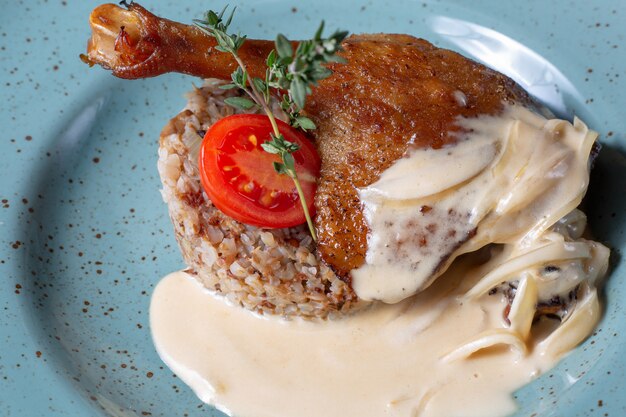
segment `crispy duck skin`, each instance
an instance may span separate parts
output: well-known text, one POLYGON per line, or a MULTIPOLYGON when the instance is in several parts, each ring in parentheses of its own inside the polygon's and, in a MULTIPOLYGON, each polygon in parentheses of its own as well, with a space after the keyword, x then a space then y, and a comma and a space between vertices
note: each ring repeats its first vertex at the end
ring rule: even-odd
MULTIPOLYGON (((469 117, 500 112, 505 102, 531 104, 529 97, 514 81, 501 74, 451 51, 438 48, 426 41, 407 35, 372 34, 351 36, 344 41, 342 56, 347 59, 347 64, 332 64, 333 75, 319 84, 308 99, 305 111, 318 127, 312 132, 322 161, 321 173, 315 201, 319 256, 345 281, 350 282, 350 271, 364 264, 367 247, 368 227, 364 219, 357 189, 372 184, 386 168, 404 155, 410 147, 427 147, 438 148, 455 140, 455 119, 460 116, 469 117)), ((156 17, 134 2, 127 10, 114 5, 104 5, 95 9, 91 16, 93 35, 89 43, 87 60, 112 70, 114 75, 124 78, 150 77, 166 72, 180 72, 196 76, 229 79, 236 63, 227 55, 210 49, 214 44, 214 40, 196 28, 156 17)), ((274 46, 270 41, 247 40, 241 52, 241 57, 253 75, 263 75, 266 56, 274 46)), ((454 236, 460 246, 469 236, 454 236)), ((441 254, 442 262, 451 254, 441 254)))

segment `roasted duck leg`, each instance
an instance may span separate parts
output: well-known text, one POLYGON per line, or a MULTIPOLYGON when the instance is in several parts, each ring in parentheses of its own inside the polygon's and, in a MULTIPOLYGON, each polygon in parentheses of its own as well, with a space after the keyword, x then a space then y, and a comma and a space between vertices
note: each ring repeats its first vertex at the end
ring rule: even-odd
MULTIPOLYGON (((196 27, 175 22, 157 17, 137 3, 130 3, 126 9, 113 4, 105 4, 94 9, 90 16, 92 36, 88 43, 87 55, 83 55, 83 60, 91 64, 98 64, 112 71, 115 76, 127 79, 153 77, 169 72, 177 72, 205 78, 230 79, 230 75, 238 65, 231 56, 213 49, 216 44, 215 40, 196 27)), ((248 67, 248 71, 255 76, 263 76, 265 72, 265 59, 274 46, 274 42, 262 40, 248 40, 239 52, 248 67)))
MULTIPOLYGON (((426 41, 406 35, 351 35, 343 44, 342 55, 348 63, 330 65, 334 74, 319 84, 308 100, 305 111, 318 127, 312 134, 322 160, 322 166, 315 203, 317 211, 315 222, 319 239, 317 249, 320 257, 344 280, 350 284, 350 271, 364 264, 367 247, 368 226, 364 219, 357 189, 372 184, 386 168, 404 155, 410 147, 439 147, 456 140, 454 134, 459 128, 454 121, 460 116, 469 117, 500 112, 506 102, 530 103, 527 94, 510 79, 454 52, 437 48, 426 41)), ((215 41, 196 28, 156 17, 135 2, 126 9, 108 4, 95 9, 90 18, 93 34, 88 45, 87 62, 105 67, 121 78, 151 77, 167 72, 179 72, 201 77, 229 78, 236 65, 229 55, 214 50, 215 41)), ((263 75, 266 56, 274 46, 271 41, 247 40, 240 54, 252 75, 263 75)), ((464 234, 455 237, 457 247, 472 236, 464 234)), ((449 258, 451 254, 441 254, 441 266, 449 258)), ((425 231, 415 230, 417 236, 425 231)))

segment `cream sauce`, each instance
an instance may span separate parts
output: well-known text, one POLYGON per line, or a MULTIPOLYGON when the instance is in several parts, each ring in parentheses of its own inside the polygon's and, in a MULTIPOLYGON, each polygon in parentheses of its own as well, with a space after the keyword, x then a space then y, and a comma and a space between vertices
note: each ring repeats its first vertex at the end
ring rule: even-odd
POLYGON ((362 300, 384 300, 341 320, 317 322, 256 316, 205 290, 193 277, 179 271, 164 278, 154 292, 150 309, 152 336, 161 358, 203 400, 236 417, 350 416, 445 417, 500 417, 516 410, 511 393, 550 367, 591 332, 601 314, 594 282, 606 272, 609 249, 581 237, 587 218, 576 209, 588 184, 588 155, 597 135, 579 121, 548 120, 520 107, 508 107, 503 115, 458 121, 468 132, 456 145, 437 150, 415 150, 388 169, 377 182, 359 192, 370 229, 366 264, 353 272, 353 287, 362 300), (559 326, 544 319, 539 326, 532 326, 537 304, 556 296, 565 301, 567 312, 559 326), (510 302, 506 323, 503 313, 510 302))
POLYGON ((459 120, 458 124, 468 133, 460 134, 457 144, 439 149, 415 149, 384 172, 378 181, 359 191, 370 230, 365 264, 352 272, 354 290, 361 299, 397 302, 425 288, 460 254, 473 251, 490 243, 504 243, 522 247, 532 245, 546 230, 578 205, 587 188, 589 171, 588 166, 589 153, 597 135, 576 118, 574 124, 561 120, 549 120, 521 106, 508 106, 502 115, 459 120))
POLYGON ((238 417, 277 417, 414 416, 427 417, 502 416, 516 410, 511 393, 554 364, 558 357, 537 351, 524 357, 506 347, 479 354, 469 359, 446 362, 443 357, 465 341, 491 328, 504 326, 502 318, 503 301, 500 296, 484 296, 478 300, 468 301, 461 298, 473 279, 461 261, 423 293, 394 305, 379 304, 346 319, 321 323, 260 317, 233 306, 205 290, 194 278, 182 272, 172 274, 163 279, 154 292, 150 311, 152 334, 160 357, 202 400, 238 417))

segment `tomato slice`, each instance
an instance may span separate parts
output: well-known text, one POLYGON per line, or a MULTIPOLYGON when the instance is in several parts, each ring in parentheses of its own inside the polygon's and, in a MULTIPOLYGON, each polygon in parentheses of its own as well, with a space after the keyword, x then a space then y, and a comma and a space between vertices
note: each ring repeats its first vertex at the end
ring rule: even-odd
MULTIPOLYGON (((306 220, 294 182, 289 176, 277 174, 272 163, 281 161, 279 156, 266 152, 260 145, 266 141, 271 141, 270 134, 273 130, 268 116, 243 114, 226 117, 217 122, 207 131, 200 150, 199 161, 200 178, 205 192, 217 208, 234 219, 250 225, 273 228, 290 227, 304 223, 306 220)), ((287 140, 301 146, 294 154, 296 172, 302 188, 309 212, 313 215, 314 208, 313 203, 320 167, 320 159, 314 146, 301 132, 282 122, 277 121, 279 130, 287 140)))

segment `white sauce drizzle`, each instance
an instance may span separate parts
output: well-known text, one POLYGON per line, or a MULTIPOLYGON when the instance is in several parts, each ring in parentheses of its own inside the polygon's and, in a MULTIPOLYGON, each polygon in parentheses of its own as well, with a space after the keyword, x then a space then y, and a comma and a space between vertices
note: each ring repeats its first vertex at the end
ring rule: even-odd
POLYGON ((372 417, 500 417, 516 410, 511 393, 550 367, 591 332, 599 317, 599 305, 594 282, 606 272, 609 252, 603 245, 581 238, 587 218, 576 208, 588 183, 588 155, 596 136, 580 121, 547 120, 520 107, 509 107, 503 115, 459 121, 471 133, 456 145, 438 150, 416 150, 384 172, 379 181, 360 192, 371 231, 366 265, 353 272, 353 285, 360 298, 385 301, 342 320, 319 322, 261 317, 229 304, 203 288, 193 277, 179 271, 164 278, 154 291, 150 311, 152 335, 161 359, 203 400, 236 417, 342 417, 349 416, 372 417), (568 310, 561 323, 544 319, 531 326, 538 302, 554 296, 569 297, 568 310), (507 322, 502 314, 508 302, 502 292, 488 296, 488 291, 504 282, 515 283, 516 287, 507 322), (448 237, 452 229, 456 236, 471 235, 476 228, 476 234, 460 246, 448 237), (464 256, 458 256, 490 244, 501 243, 464 256), (441 257, 452 252, 449 260, 441 257))
POLYGON ((562 120, 548 120, 521 106, 508 106, 502 115, 459 120, 458 124, 467 131, 456 144, 439 149, 415 149, 408 156, 397 161, 383 173, 378 181, 360 191, 365 217, 370 227, 365 265, 352 271, 354 290, 361 299, 395 303, 427 287, 460 254, 474 251, 491 243, 504 243, 524 248, 541 238, 545 231, 579 204, 587 188, 589 172, 588 165, 589 153, 597 135, 576 118, 573 124, 562 120))

